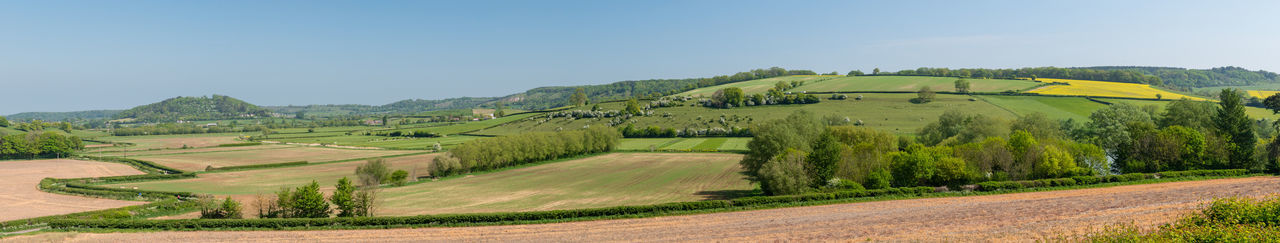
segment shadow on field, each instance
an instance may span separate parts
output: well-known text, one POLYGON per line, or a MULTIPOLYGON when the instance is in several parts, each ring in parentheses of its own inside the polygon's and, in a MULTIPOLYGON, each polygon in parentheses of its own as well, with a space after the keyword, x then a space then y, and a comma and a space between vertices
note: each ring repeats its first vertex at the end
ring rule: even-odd
POLYGON ((705 200, 723 200, 751 196, 757 196, 761 195, 759 190, 718 190, 714 191, 700 191, 695 194, 707 197, 705 200))

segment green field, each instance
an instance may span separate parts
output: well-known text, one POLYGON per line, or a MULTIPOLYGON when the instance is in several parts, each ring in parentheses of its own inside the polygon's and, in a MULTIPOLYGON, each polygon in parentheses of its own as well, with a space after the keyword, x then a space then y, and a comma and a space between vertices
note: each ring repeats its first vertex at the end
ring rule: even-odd
POLYGON ((1088 116, 1094 111, 1106 107, 1106 105, 1083 98, 1079 97, 1054 97, 1032 96, 978 96, 983 100, 995 105, 1005 108, 1019 115, 1024 115, 1037 112, 1042 113, 1053 119, 1072 119, 1083 122, 1088 120, 1088 116))
POLYGON ((731 87, 737 87, 743 89, 745 94, 764 93, 769 89, 774 87, 777 82, 805 81, 806 84, 824 82, 840 76, 814 76, 806 75, 804 76, 786 76, 763 79, 752 80, 700 88, 688 91, 675 95, 676 96, 709 97, 715 92, 721 89, 731 87))
MULTIPOLYGON (((842 118, 847 117, 853 121, 862 120, 867 127, 902 134, 912 134, 921 127, 936 120, 939 115, 948 110, 956 110, 972 114, 983 114, 1011 120, 1014 114, 988 102, 978 101, 970 101, 970 96, 937 94, 936 101, 924 104, 916 104, 909 102, 917 94, 897 94, 867 93, 862 100, 824 100, 818 104, 756 106, 722 109, 688 106, 667 107, 654 109, 653 115, 630 119, 636 127, 659 126, 665 128, 686 129, 702 129, 732 127, 748 128, 751 124, 782 118, 797 110, 807 110, 819 117, 831 115, 842 118), (720 122, 723 116, 724 122, 720 122)), ((512 134, 530 131, 554 131, 558 129, 576 129, 588 126, 608 126, 611 118, 587 119, 571 119, 563 117, 551 119, 541 116, 510 123, 477 132, 477 134, 494 135, 512 134)), ((621 109, 621 103, 602 103, 601 110, 621 109)))
POLYGON ((732 137, 730 138, 631 138, 623 139, 617 149, 625 151, 648 151, 652 148, 657 151, 682 151, 686 150, 699 151, 739 151, 743 152, 747 151, 746 144, 752 138, 742 138, 732 137))
MULTIPOLYGON (((935 91, 955 91, 954 82, 960 78, 947 77, 900 76, 860 76, 856 77, 843 77, 820 82, 808 83, 802 86, 789 90, 795 92, 845 92, 868 91, 918 91, 924 86, 928 86, 935 91)), ((967 79, 970 83, 970 90, 976 92, 998 92, 1010 90, 1020 90, 1032 87, 1040 84, 1033 81, 996 79, 967 79)))
POLYGON ((307 161, 312 163, 403 154, 410 153, 414 151, 380 150, 364 150, 310 147, 293 147, 282 149, 243 150, 196 153, 129 156, 132 158, 149 161, 186 171, 203 171, 207 166, 218 167, 239 166, 260 164, 281 163, 299 161, 307 161))

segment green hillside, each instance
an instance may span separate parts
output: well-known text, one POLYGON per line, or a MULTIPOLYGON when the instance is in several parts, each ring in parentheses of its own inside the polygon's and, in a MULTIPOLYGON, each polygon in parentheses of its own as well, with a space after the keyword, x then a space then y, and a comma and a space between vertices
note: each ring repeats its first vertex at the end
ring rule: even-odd
POLYGON ((232 119, 254 117, 265 117, 271 115, 268 110, 231 97, 219 95, 214 95, 210 97, 177 97, 164 100, 156 103, 135 107, 121 112, 113 117, 117 119, 130 118, 146 122, 169 122, 181 120, 207 120, 232 119))
MULTIPOLYGON (((812 82, 793 89, 790 91, 828 92, 877 91, 917 91, 924 86, 928 86, 935 91, 955 91, 954 82, 960 78, 948 77, 906 76, 858 76, 856 77, 842 77, 819 82, 812 82)), ((970 83, 970 90, 974 92, 1000 92, 1010 90, 1015 91, 1033 87, 1040 84, 1032 81, 1001 79, 967 79, 970 83)))

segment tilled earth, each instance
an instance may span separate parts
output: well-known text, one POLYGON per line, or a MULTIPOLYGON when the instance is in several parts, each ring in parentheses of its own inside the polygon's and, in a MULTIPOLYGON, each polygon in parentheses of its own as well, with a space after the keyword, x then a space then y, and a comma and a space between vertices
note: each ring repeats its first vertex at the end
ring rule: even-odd
POLYGON ((518 241, 553 242, 646 241, 1005 241, 1029 241, 1094 231, 1105 226, 1123 223, 1146 227, 1167 223, 1215 198, 1232 196, 1261 197, 1280 192, 1280 179, 1273 176, 1124 186, 1103 188, 978 196, 884 201, 663 217, 528 225, 442 228, 300 231, 182 232, 105 233, 57 233, 26 236, 6 240, 31 241, 141 242, 191 242, 210 241, 295 242, 518 241))
POLYGON ((60 159, 48 160, 8 161, 0 162, 0 221, 29 218, 121 207, 141 204, 145 202, 113 200, 47 193, 39 190, 38 186, 41 180, 48 177, 59 178, 101 177, 110 176, 143 174, 128 165, 116 163, 60 159))

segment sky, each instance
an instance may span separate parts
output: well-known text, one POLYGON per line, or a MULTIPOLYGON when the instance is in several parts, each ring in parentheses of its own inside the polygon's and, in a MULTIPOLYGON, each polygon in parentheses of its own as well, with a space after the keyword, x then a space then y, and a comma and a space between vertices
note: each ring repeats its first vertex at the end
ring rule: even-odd
POLYGON ((356 104, 382 105, 399 100, 505 96, 536 87, 611 83, 625 80, 708 77, 773 66, 828 72, 913 69, 919 67, 977 68, 1062 67, 1111 65, 1204 68, 1227 66, 1280 71, 1280 1, 502 1, 0 1, 0 115, 32 111, 69 111, 128 108, 179 96, 229 95, 259 105, 356 104))

